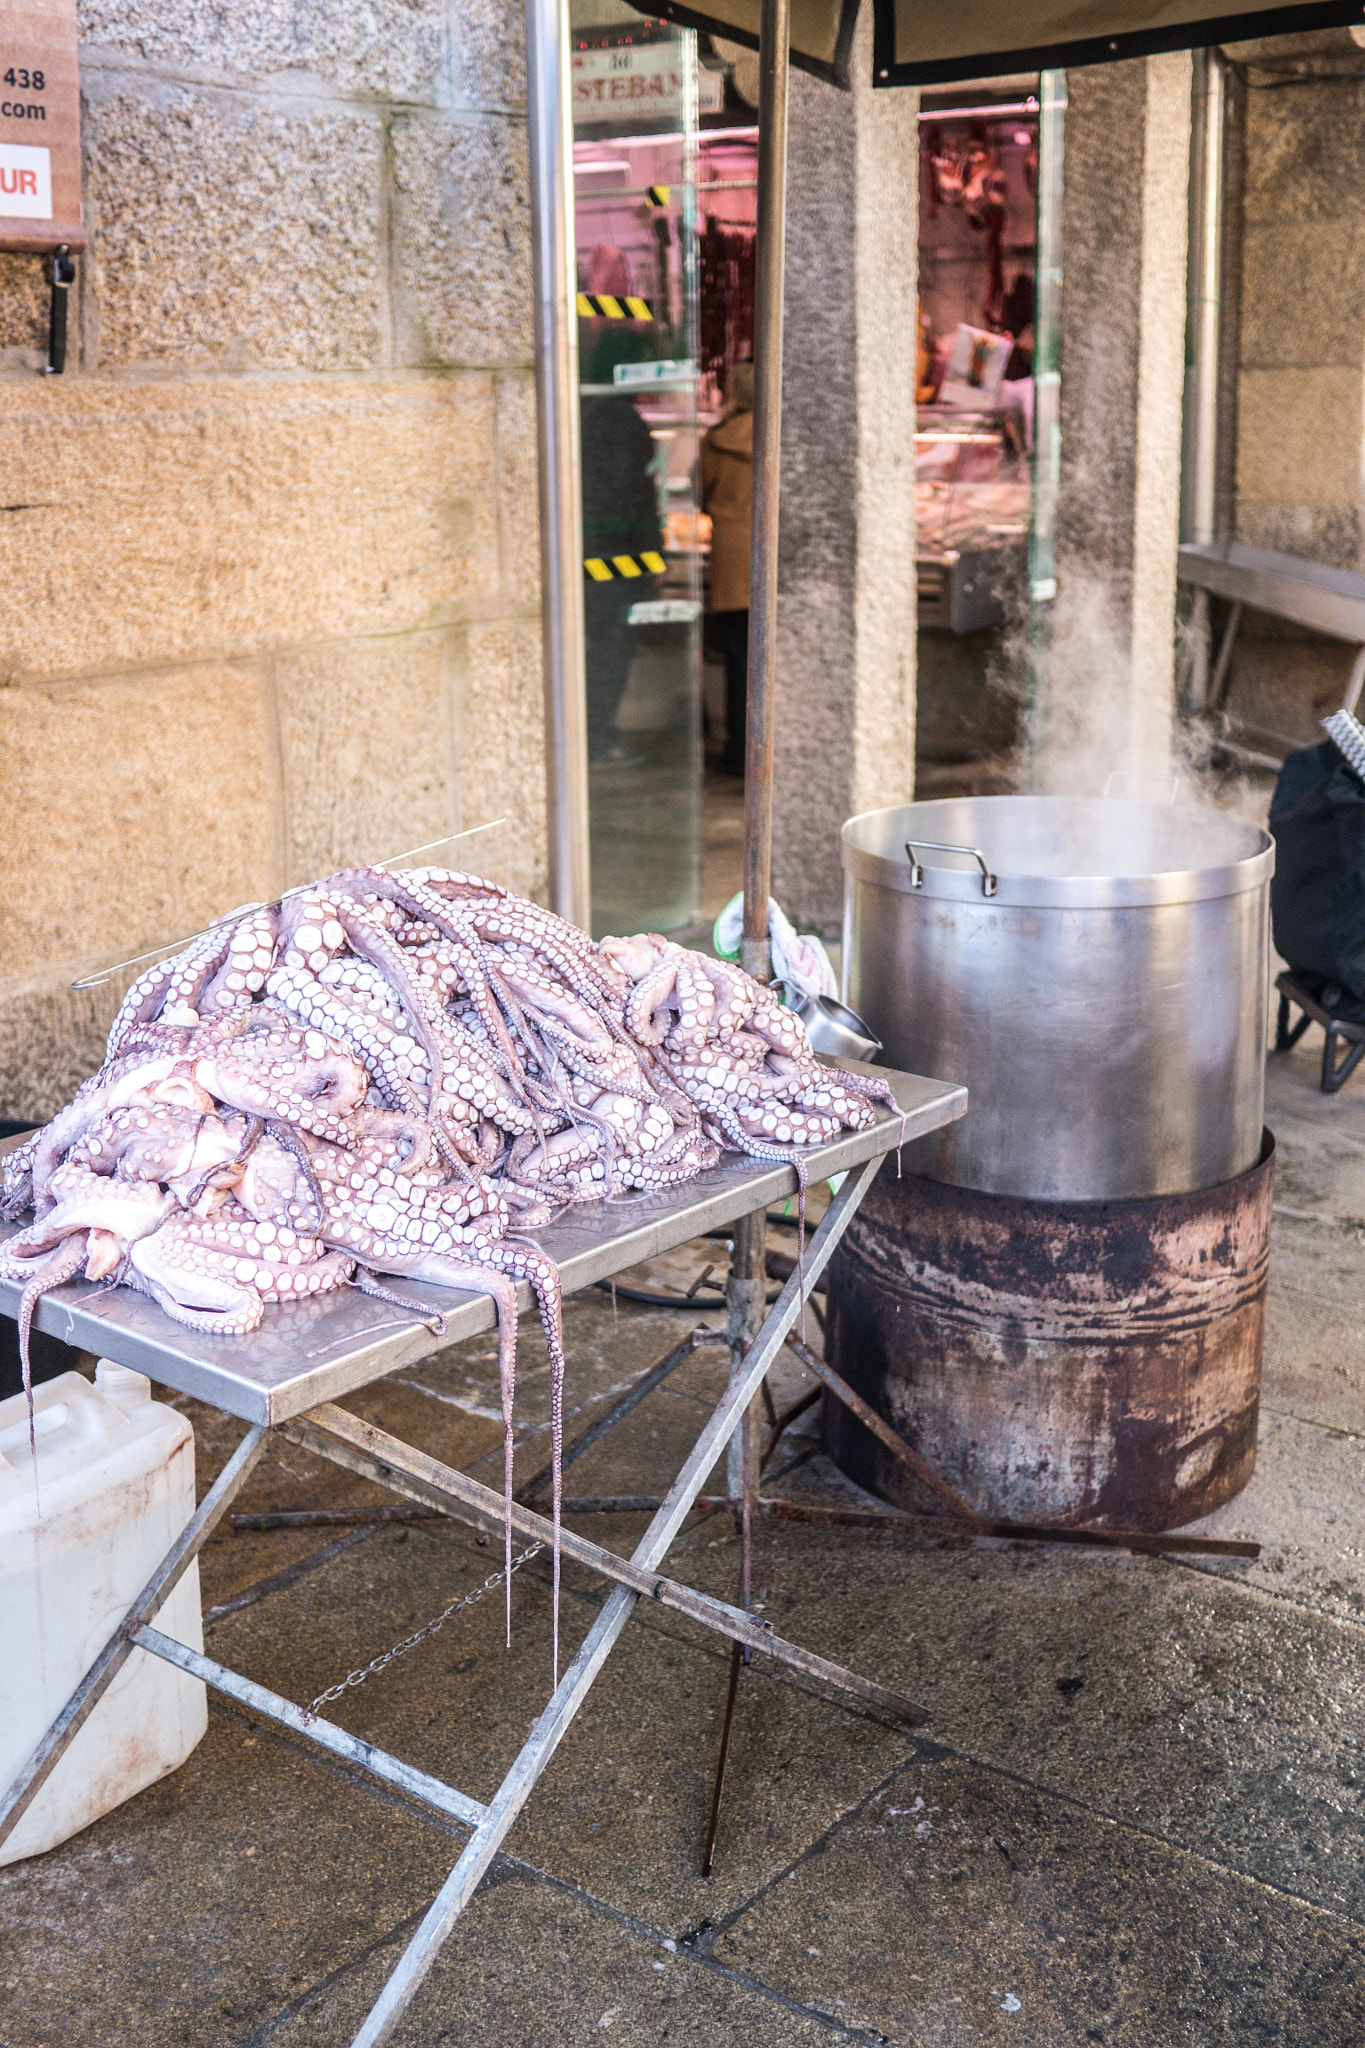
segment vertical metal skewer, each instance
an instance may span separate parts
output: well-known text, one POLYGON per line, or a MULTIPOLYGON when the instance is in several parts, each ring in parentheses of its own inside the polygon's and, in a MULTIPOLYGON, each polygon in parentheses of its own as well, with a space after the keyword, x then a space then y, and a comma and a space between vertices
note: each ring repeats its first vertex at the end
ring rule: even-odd
MULTIPOLYGON (((139 964, 193 943, 197 939, 233 923, 257 910, 268 908, 267 901, 242 906, 194 934, 150 948, 146 952, 114 964, 95 975, 73 981, 69 986, 74 990, 86 990, 101 986, 124 968, 139 964)), ((377 868, 387 868, 417 855, 494 828, 506 822, 506 817, 442 837, 369 864, 377 868)), ((270 903, 287 901, 317 886, 315 881, 282 892, 278 898, 269 899, 270 903)))

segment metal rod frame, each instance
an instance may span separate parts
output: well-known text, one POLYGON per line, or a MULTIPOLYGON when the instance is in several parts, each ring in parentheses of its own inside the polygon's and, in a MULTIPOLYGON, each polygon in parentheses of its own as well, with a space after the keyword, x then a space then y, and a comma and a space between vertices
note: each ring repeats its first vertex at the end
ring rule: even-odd
POLYGON ((542 597, 542 619, 551 903, 558 915, 586 930, 590 923, 587 733, 577 326, 569 24, 567 0, 524 0, 527 55, 527 115, 531 208, 542 597))
POLYGON ((769 979, 770 955, 768 933, 771 868, 776 609, 777 605, 790 15, 790 0, 762 0, 760 21, 756 279, 754 358, 755 380, 749 648, 747 677, 743 929, 740 965, 763 982, 769 979))
MULTIPOLYGON (((743 1469, 745 1524, 758 1509, 756 1435, 759 1390, 882 1162, 878 1155, 851 1169, 804 1252, 804 1274, 793 1273, 730 1377, 729 1384, 628 1560, 564 1529, 563 1553, 612 1581, 612 1590, 494 1797, 486 1806, 155 1629, 153 1618, 225 1514, 273 1434, 480 1529, 502 1532, 503 1496, 330 1403, 271 1431, 254 1425, 0 1803, 0 1842, 10 1833, 134 1648, 158 1656, 248 1708, 470 1828, 471 1838, 354 2039, 354 2048, 387 2043, 583 1703, 642 1595, 728 1638, 745 1661, 756 1651, 913 1725, 928 1717, 900 1695, 776 1636, 764 1620, 661 1575, 659 1567, 699 1499, 706 1479, 732 1437, 748 1423, 743 1469)), ((513 1504, 510 1521, 516 1533, 549 1544, 552 1525, 523 1505, 513 1504)), ((644 1378, 655 1385, 695 1347, 692 1337, 644 1378)))
MULTIPOLYGON (((1042 1525, 1002 1520, 963 1520, 943 1515, 919 1515, 890 1508, 848 1508, 758 1495, 750 1504, 754 1514, 775 1519, 808 1522, 816 1526, 900 1529, 934 1539, 993 1538, 1070 1546, 1128 1550, 1141 1553, 1259 1558, 1262 1546, 1255 1539, 1217 1539, 1123 1529, 1042 1525)), ((561 1507, 564 1514, 642 1513, 654 1511, 661 1503, 658 1496, 565 1497, 561 1507)), ((701 1512, 735 1508, 729 1496, 698 1495, 693 1506, 701 1512)))

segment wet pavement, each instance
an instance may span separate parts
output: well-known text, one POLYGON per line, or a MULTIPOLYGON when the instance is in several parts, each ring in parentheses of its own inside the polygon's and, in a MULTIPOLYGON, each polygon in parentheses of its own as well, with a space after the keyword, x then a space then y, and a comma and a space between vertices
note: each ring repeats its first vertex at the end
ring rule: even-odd
MULTIPOLYGON (((756 1597, 778 1631, 921 1701, 930 1724, 915 1732, 784 1669, 758 1663, 743 1676, 715 1874, 698 1875, 729 1666, 725 1643, 660 1608, 637 1612, 484 1885, 394 2037, 405 2048, 552 2048, 891 2043, 897 2048, 1252 2043, 1357 2048, 1365 2025, 1365 1071, 1333 1099, 1319 1095, 1314 1044, 1270 1062, 1268 1119, 1280 1144, 1260 1446, 1253 1482, 1205 1527, 1260 1538, 1258 1562, 1062 1551, 763 1521, 755 1539, 756 1597)), ((213 1698, 206 1738, 182 1769, 50 1854, 0 1871, 0 2048, 170 2044, 184 2048, 319 2048, 348 2042, 464 1841, 460 1827, 213 1698)), ((201 1562, 209 1653, 304 1704, 482 1585, 501 1560, 459 1524, 220 1532, 201 1562)), ((541 1554, 516 1575, 510 1652, 499 1586, 327 1709, 341 1724, 486 1799, 547 1698, 550 1674, 549 1558, 541 1554)), ((501 1459, 494 1346, 481 1338, 371 1389, 348 1406, 496 1486, 501 1459)), ((724 1381, 725 1352, 705 1346, 572 1469, 574 1496, 657 1493, 674 1473, 724 1381)), ((721 1316, 657 1312, 591 1291, 567 1306, 572 1437, 694 1326, 721 1316)), ((285 1445, 258 1468, 238 1509, 359 1508, 382 1497, 364 1483, 285 1445)), ((768 1491, 828 1502, 858 1498, 820 1451, 816 1408, 792 1427, 773 1463, 768 1491)), ((736 1591, 739 1546, 727 1516, 694 1514, 670 1558, 674 1575, 728 1598, 736 1591)), ((517 1470, 524 1482, 548 1457, 549 1391, 543 1345, 524 1329, 517 1470)), ((185 1402, 204 1488, 241 1434, 230 1420, 185 1402)), ((602 1582, 566 1564, 561 1630, 571 1650, 601 1607, 602 1582)), ((647 1269, 652 1286, 691 1282, 719 1248, 699 1244, 647 1269)), ((643 1515, 578 1516, 583 1534, 627 1552, 643 1515)), ((810 1384, 789 1356, 774 1391, 779 1409, 810 1384)))

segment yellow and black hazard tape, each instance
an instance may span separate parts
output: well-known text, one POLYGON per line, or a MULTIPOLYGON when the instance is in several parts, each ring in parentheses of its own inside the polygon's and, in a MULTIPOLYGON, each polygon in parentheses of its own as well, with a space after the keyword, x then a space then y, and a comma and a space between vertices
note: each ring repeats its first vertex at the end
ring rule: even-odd
POLYGON ((590 294, 579 292, 577 296, 577 311, 580 318, 601 318, 627 320, 649 320, 653 318, 651 302, 637 296, 617 296, 602 294, 590 294))
POLYGON ((584 570, 593 582, 602 583, 619 578, 629 580, 648 574, 658 575, 665 572, 667 565, 662 555, 652 549, 635 556, 622 554, 608 558, 592 557, 584 559, 584 570))
POLYGON ((670 199, 670 187, 666 185, 651 185, 648 189, 648 202, 657 207, 665 207, 669 205, 670 199))

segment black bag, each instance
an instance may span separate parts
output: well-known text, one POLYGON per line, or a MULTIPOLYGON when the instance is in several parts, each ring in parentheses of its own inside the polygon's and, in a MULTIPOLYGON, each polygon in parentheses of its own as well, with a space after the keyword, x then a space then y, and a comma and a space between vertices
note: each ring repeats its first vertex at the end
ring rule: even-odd
POLYGON ((1276 866, 1270 894, 1274 944, 1297 978, 1333 1013, 1356 1022, 1365 1020, 1365 785, 1331 740, 1290 754, 1281 768, 1270 810, 1269 827, 1276 843, 1276 866))

